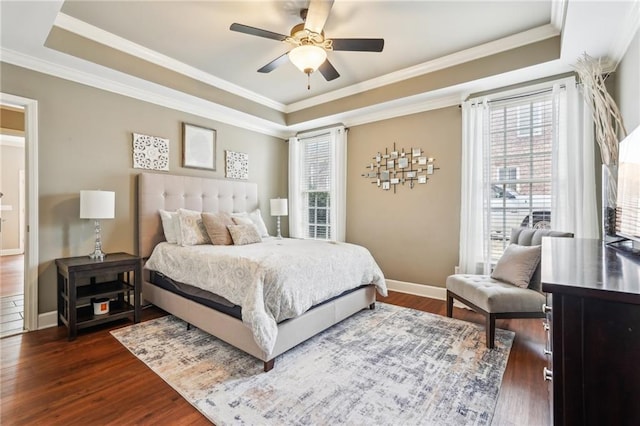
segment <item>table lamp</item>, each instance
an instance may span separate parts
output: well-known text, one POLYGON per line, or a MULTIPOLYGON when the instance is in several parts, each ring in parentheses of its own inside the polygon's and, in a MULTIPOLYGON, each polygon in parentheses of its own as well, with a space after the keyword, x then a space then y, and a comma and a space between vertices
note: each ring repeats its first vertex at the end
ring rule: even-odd
POLYGON ((271 216, 277 216, 277 238, 282 239, 280 223, 280 216, 288 216, 288 199, 277 198, 279 199, 270 199, 270 208, 271 216))
POLYGON ((101 236, 100 219, 113 219, 115 216, 115 192, 110 191, 90 190, 82 190, 80 193, 80 219, 94 219, 95 231, 95 248, 93 253, 89 255, 90 258, 101 261, 104 260, 105 254, 102 250, 101 236))

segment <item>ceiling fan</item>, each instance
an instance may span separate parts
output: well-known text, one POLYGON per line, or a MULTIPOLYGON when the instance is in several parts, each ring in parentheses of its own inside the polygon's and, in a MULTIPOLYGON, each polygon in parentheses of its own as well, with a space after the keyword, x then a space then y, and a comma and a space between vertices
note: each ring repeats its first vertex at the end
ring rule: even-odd
POLYGON ((376 38, 326 38, 323 29, 334 1, 330 0, 311 0, 308 9, 302 9, 300 13, 303 23, 294 26, 291 30, 289 36, 233 22, 229 30, 289 43, 295 47, 259 69, 258 72, 268 73, 284 63, 288 59, 310 79, 310 74, 318 70, 328 82, 341 76, 327 58, 327 51, 345 51, 382 52, 384 45, 384 39, 376 38))

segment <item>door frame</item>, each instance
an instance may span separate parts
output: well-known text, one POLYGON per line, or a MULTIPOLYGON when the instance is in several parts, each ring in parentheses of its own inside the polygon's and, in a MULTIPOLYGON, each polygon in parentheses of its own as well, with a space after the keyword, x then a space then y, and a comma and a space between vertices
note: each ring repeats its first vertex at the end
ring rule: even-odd
POLYGON ((38 279, 39 257, 38 234, 39 207, 38 196, 38 102, 35 100, 0 92, 0 104, 24 107, 25 125, 25 160, 26 188, 25 223, 26 221, 24 268, 24 330, 29 331, 38 329, 38 279))

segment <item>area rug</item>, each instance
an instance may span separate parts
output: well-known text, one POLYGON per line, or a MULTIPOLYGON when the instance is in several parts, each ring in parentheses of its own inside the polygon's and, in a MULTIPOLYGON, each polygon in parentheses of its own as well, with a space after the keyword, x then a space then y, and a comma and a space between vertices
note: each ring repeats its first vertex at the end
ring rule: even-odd
POLYGON ((119 341, 216 425, 240 424, 261 425, 325 425, 342 424, 409 425, 426 424, 449 425, 483 425, 491 423, 514 332, 496 329, 495 350, 486 349, 484 328, 476 324, 378 302, 375 310, 364 310, 278 357, 273 370, 264 374, 262 362, 196 328, 187 329, 186 323, 170 315, 110 332, 119 341))

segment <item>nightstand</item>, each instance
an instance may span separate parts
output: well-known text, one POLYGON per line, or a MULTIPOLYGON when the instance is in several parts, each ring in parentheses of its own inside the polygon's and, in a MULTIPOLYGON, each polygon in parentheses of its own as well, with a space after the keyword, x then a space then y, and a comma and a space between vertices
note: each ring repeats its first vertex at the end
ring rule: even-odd
POLYGON ((129 317, 133 318, 134 323, 139 323, 141 316, 140 298, 141 292, 142 262, 140 257, 125 253, 114 253, 106 255, 105 259, 101 261, 92 259, 86 256, 56 259, 58 290, 58 325, 66 325, 68 329, 68 337, 70 341, 76 338, 78 329, 89 327, 107 322, 129 317), (93 301, 99 298, 105 298, 109 300, 109 306, 108 313, 94 315, 93 301))

